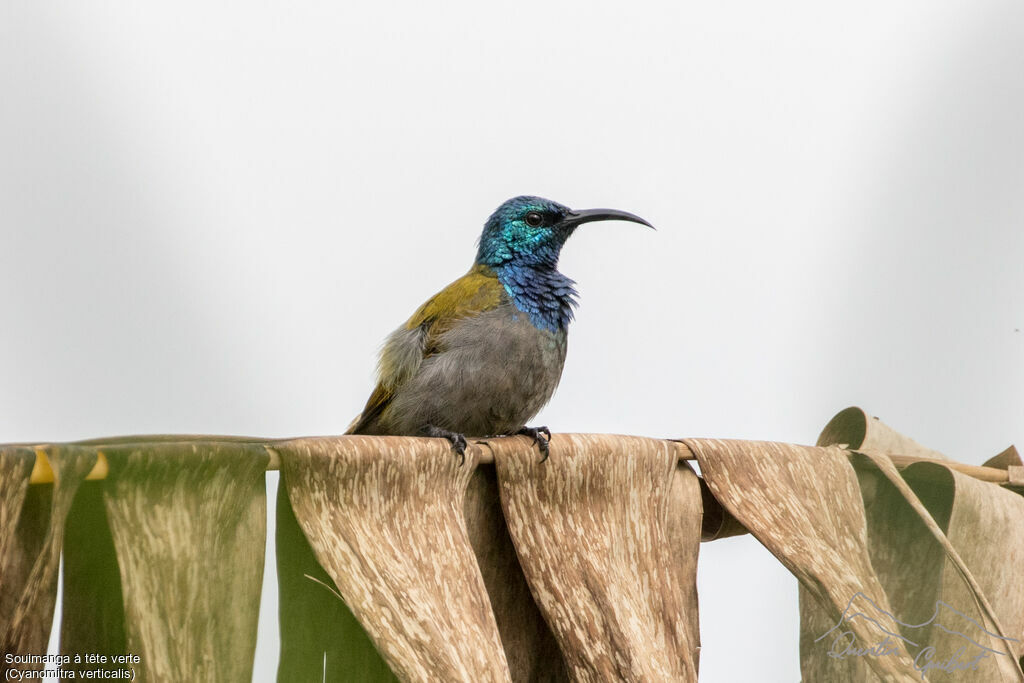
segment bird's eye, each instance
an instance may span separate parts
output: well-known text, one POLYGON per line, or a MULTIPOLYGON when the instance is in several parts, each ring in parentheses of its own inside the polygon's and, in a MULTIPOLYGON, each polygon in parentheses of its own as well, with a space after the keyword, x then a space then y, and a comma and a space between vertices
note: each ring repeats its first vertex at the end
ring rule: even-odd
POLYGON ((527 213, 525 217, 525 221, 529 226, 534 227, 539 227, 543 222, 543 218, 541 214, 532 210, 531 212, 527 213))

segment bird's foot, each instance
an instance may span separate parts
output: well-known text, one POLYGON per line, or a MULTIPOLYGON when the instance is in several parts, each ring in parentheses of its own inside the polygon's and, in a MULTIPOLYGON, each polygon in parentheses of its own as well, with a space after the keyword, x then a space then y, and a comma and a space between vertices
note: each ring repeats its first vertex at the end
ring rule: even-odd
POLYGON ((463 434, 430 425, 426 425, 421 431, 426 437, 445 438, 450 442, 453 450, 460 456, 459 465, 463 465, 465 461, 465 452, 467 445, 467 440, 463 434))
POLYGON ((537 445, 542 454, 540 462, 544 462, 549 456, 549 445, 551 437, 551 432, 547 426, 536 427, 536 428, 523 426, 516 434, 521 435, 525 435, 533 438, 533 445, 537 445))

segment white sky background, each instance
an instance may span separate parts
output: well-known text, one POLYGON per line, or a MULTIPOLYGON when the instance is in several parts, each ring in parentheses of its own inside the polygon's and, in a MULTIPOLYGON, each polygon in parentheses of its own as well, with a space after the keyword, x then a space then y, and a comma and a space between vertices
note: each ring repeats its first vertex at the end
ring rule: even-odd
MULTIPOLYGON (((498 203, 515 194, 539 194, 579 208, 607 206, 636 212, 658 226, 658 233, 620 222, 589 225, 576 232, 563 253, 562 270, 580 283, 581 299, 561 388, 537 421, 555 430, 746 438, 811 443, 834 412, 856 403, 927 445, 976 464, 1024 435, 1024 86, 1024 6, 1016 2, 800 3, 556 3, 340 4, 112 3, 5 3, 0 20, 0 441, 59 440, 125 433, 180 432, 283 436, 340 433, 370 393, 376 348, 424 299, 469 268, 482 222, 498 203)), ((796 581, 750 536, 701 546, 702 681, 798 680, 796 581)), ((272 681, 276 662, 276 580, 270 563, 255 680, 272 681)))

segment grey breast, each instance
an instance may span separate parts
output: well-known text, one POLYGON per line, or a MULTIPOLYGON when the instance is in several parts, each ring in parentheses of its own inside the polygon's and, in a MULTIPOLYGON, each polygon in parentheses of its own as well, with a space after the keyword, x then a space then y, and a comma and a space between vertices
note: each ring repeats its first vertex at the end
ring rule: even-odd
POLYGON ((565 331, 552 332, 536 328, 526 315, 509 303, 485 313, 461 320, 439 337, 439 352, 424 359, 415 374, 400 386, 382 418, 390 433, 413 434, 427 424, 457 432, 477 436, 512 433, 532 419, 550 399, 559 381, 565 360, 567 336, 565 331))

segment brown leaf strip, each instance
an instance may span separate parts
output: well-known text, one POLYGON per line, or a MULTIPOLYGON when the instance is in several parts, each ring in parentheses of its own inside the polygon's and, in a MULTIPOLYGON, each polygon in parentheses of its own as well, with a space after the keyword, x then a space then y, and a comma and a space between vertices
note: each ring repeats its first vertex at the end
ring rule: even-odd
POLYGON ((899 634, 897 624, 882 612, 873 620, 846 617, 856 614, 875 614, 877 608, 892 613, 885 593, 872 568, 868 553, 863 503, 855 474, 843 450, 764 442, 708 439, 687 439, 683 442, 696 454, 706 483, 719 502, 795 575, 821 610, 819 619, 801 624, 801 667, 804 681, 861 680, 909 681, 918 679, 903 642, 889 634, 899 634), (835 658, 828 653, 850 641, 863 648, 887 642, 894 652, 888 656, 835 658))
POLYGON ((859 454, 871 460, 888 480, 903 496, 920 518, 927 529, 940 544, 956 570, 969 587, 983 617, 994 630, 999 637, 994 639, 994 646, 1007 652, 1014 671, 1020 681, 1024 681, 1024 673, 1016 656, 1005 639, 1012 637, 1001 625, 995 611, 972 573, 956 549, 940 528, 913 490, 901 476, 886 454, 870 450, 856 450, 859 454))
POLYGON ((496 623, 463 518, 463 499, 480 449, 470 446, 463 466, 444 440, 349 436, 338 438, 300 439, 273 445, 281 458, 285 485, 296 518, 319 561, 394 672, 404 681, 508 681, 510 676, 496 623))
POLYGON ((488 440, 494 455, 505 518, 531 591, 558 641, 574 681, 695 681, 698 646, 695 571, 700 535, 700 491, 693 473, 676 475, 677 447, 666 441, 625 436, 555 434, 550 444, 550 457, 541 464, 539 451, 525 437, 488 440), (679 517, 670 521, 670 509, 679 517))

